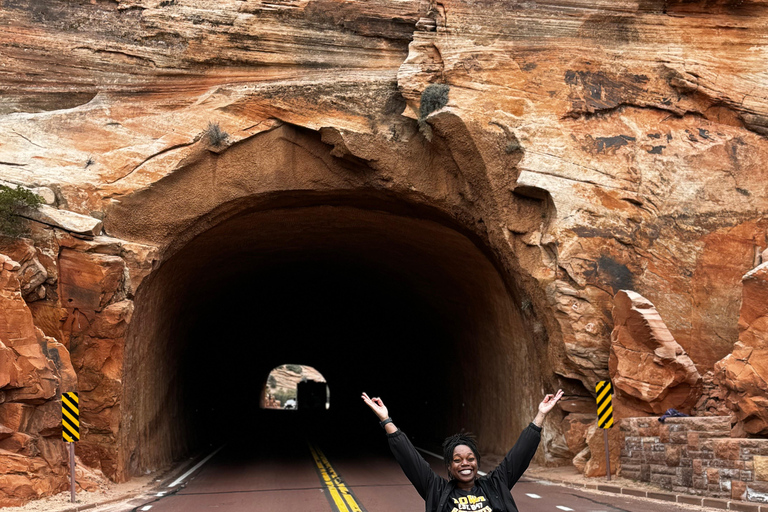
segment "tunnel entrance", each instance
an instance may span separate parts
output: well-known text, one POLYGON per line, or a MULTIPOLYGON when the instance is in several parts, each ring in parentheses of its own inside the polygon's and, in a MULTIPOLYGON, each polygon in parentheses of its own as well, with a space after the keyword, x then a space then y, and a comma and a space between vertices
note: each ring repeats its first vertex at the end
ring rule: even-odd
POLYGON ((200 234, 170 258, 140 286, 126 347, 126 382, 124 403, 133 419, 123 441, 130 451, 129 467, 133 473, 151 469, 205 445, 254 435, 270 423, 269 411, 257 407, 267 373, 278 364, 295 360, 323 370, 323 376, 334 385, 334 406, 318 421, 337 427, 376 422, 359 398, 362 391, 385 398, 399 426, 426 446, 435 446, 446 435, 463 428, 478 434, 483 452, 502 453, 508 449, 532 416, 531 389, 537 396, 541 387, 540 355, 525 313, 486 252, 449 223, 353 206, 309 206, 243 212, 200 234))

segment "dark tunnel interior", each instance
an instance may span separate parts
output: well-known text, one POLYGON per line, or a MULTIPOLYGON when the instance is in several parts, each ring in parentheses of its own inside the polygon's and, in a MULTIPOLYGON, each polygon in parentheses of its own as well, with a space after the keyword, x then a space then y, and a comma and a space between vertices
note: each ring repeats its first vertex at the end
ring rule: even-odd
POLYGON ((123 440, 132 473, 142 472, 210 445, 267 437, 287 420, 302 423, 312 435, 354 436, 362 432, 381 435, 376 419, 359 398, 362 391, 383 398, 396 422, 422 445, 435 448, 445 435, 464 428, 477 434, 484 452, 503 453, 530 418, 541 388, 541 369, 537 363, 544 349, 534 345, 529 321, 494 264, 478 246, 449 225, 434 221, 344 206, 318 206, 243 213, 206 231, 167 260, 140 287, 126 348, 125 414, 133 418, 123 440), (271 370, 283 363, 310 365, 323 374, 331 391, 331 409, 311 414, 295 414, 259 408, 260 393, 271 370))
MULTIPOLYGON (((411 374, 417 372, 431 390, 440 380, 440 373, 451 358, 450 334, 435 311, 402 282, 374 268, 356 262, 310 259, 302 261, 277 262, 259 267, 240 281, 220 290, 226 301, 221 301, 217 294, 196 307, 204 313, 193 316, 181 358, 184 386, 184 403, 199 410, 194 404, 205 404, 210 411, 192 425, 202 433, 217 430, 215 424, 257 426, 268 413, 259 408, 260 394, 269 373, 278 364, 286 362, 310 365, 321 372, 336 392, 324 422, 345 422, 362 413, 360 391, 367 390, 388 398, 396 409, 397 401, 412 400, 431 418, 438 410, 420 393, 413 393, 411 374), (212 382, 194 377, 201 368, 216 369, 221 376, 212 382)), ((220 434, 220 438, 241 437, 242 433, 235 429, 220 434)))

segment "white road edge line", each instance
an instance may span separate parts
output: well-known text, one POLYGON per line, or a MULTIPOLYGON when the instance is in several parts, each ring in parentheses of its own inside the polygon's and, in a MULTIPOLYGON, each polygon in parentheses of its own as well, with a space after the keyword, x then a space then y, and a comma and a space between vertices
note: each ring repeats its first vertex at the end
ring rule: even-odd
POLYGON ((527 496, 534 499, 540 499, 541 497, 541 496, 536 494, 530 493, 526 493, 526 497, 527 496))
MULTIPOLYGON (((439 460, 444 460, 442 456, 437 454, 415 446, 416 450, 429 455, 436 458, 441 459, 439 460)), ((479 476, 484 476, 488 473, 486 473, 482 471, 478 471, 479 476)))
POLYGON ((556 508, 564 511, 565 512, 573 512, 574 509, 564 506, 557 506, 556 508))
POLYGON ((142 507, 140 510, 145 512, 151 509, 152 507, 152 505, 149 505, 142 507))
POLYGON ((182 482, 190 475, 210 459, 220 451, 224 446, 223 445, 217 449, 184 474, 181 476, 168 486, 170 488, 174 487, 178 485, 182 482))

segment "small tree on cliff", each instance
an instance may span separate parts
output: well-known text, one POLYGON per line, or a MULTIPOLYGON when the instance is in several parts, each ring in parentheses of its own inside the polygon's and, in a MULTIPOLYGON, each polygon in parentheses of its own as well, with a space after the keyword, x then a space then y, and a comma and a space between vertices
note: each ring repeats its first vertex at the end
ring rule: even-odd
POLYGON ((209 122, 206 132, 210 143, 214 146, 217 147, 221 145, 226 141, 229 136, 229 134, 221 129, 218 122, 209 122))
POLYGON ((6 186, 0 185, 0 234, 6 236, 17 237, 27 233, 23 224, 23 218, 19 216, 25 209, 32 208, 36 208, 43 203, 42 199, 30 191, 17 185, 16 189, 6 186))

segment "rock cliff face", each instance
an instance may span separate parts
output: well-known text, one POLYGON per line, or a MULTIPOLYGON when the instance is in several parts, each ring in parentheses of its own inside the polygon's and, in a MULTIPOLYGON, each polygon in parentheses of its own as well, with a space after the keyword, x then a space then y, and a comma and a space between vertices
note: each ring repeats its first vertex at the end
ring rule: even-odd
MULTIPOLYGON (((67 465, 68 461, 66 446, 61 440, 61 393, 77 389, 78 378, 71 362, 69 351, 53 337, 46 336, 34 325, 32 315, 22 296, 21 276, 23 283, 36 282, 35 278, 22 271, 25 267, 8 257, 0 254, 0 376, 2 399, 0 410, 0 506, 20 505, 32 498, 41 497, 67 489, 69 485, 67 465)), ((80 488, 94 489, 98 480, 80 468, 78 475, 80 488)), ((19 251, 28 255, 29 246, 19 245, 25 248, 19 251)))
POLYGON ((746 433, 764 435, 768 434, 768 397, 766 393, 768 389, 768 261, 746 274, 743 279, 743 290, 741 314, 739 321, 740 340, 735 344, 733 352, 720 361, 715 365, 716 375, 727 391, 726 401, 733 411, 746 433))
MULTIPOLYGON (((259 291, 275 272, 312 256, 312 266, 342 258, 350 267, 337 275, 361 276, 386 288, 402 282, 409 295, 395 289, 381 307, 411 297, 446 340, 425 342, 423 357, 437 353, 462 359, 467 375, 485 375, 482 384, 468 377, 446 383, 445 424, 470 428, 481 436, 484 451, 502 452, 534 409, 543 388, 567 387, 571 412, 584 413, 596 381, 608 378, 614 294, 631 289, 652 303, 700 375, 731 353, 739 337, 741 279, 768 246, 768 188, 762 162, 768 157, 768 73, 765 62, 768 4, 758 1, 602 3, 580 1, 535 4, 506 1, 185 0, 11 1, 5 2, 0 17, 6 36, 0 43, 0 180, 54 191, 52 210, 33 221, 34 258, 14 253, 23 266, 22 290, 37 328, 69 348, 91 436, 77 448, 84 461, 116 480, 163 465, 189 448, 181 407, 169 398, 183 395, 185 370, 177 365, 195 332, 186 319, 205 320, 219 297, 249 300, 242 288, 259 291), (421 112, 422 92, 433 83, 449 85, 443 109, 421 112)), ((569 453, 560 431, 561 418, 553 418, 545 455, 553 463, 569 453)), ((363 331, 328 335, 349 340, 350 353, 360 348, 363 331)), ((292 357, 264 360, 263 373, 292 357)), ((304 351, 323 363, 308 335, 304 351)), ((321 283, 315 272, 284 272, 321 283)), ((415 364, 402 372, 417 377, 426 372, 415 364)), ((409 315, 406 306, 381 323, 409 315)), ((362 293, 349 277, 349 295, 362 293)), ((212 320, 205 333, 220 336, 212 320)), ((422 344, 401 341, 411 351, 422 344)))

